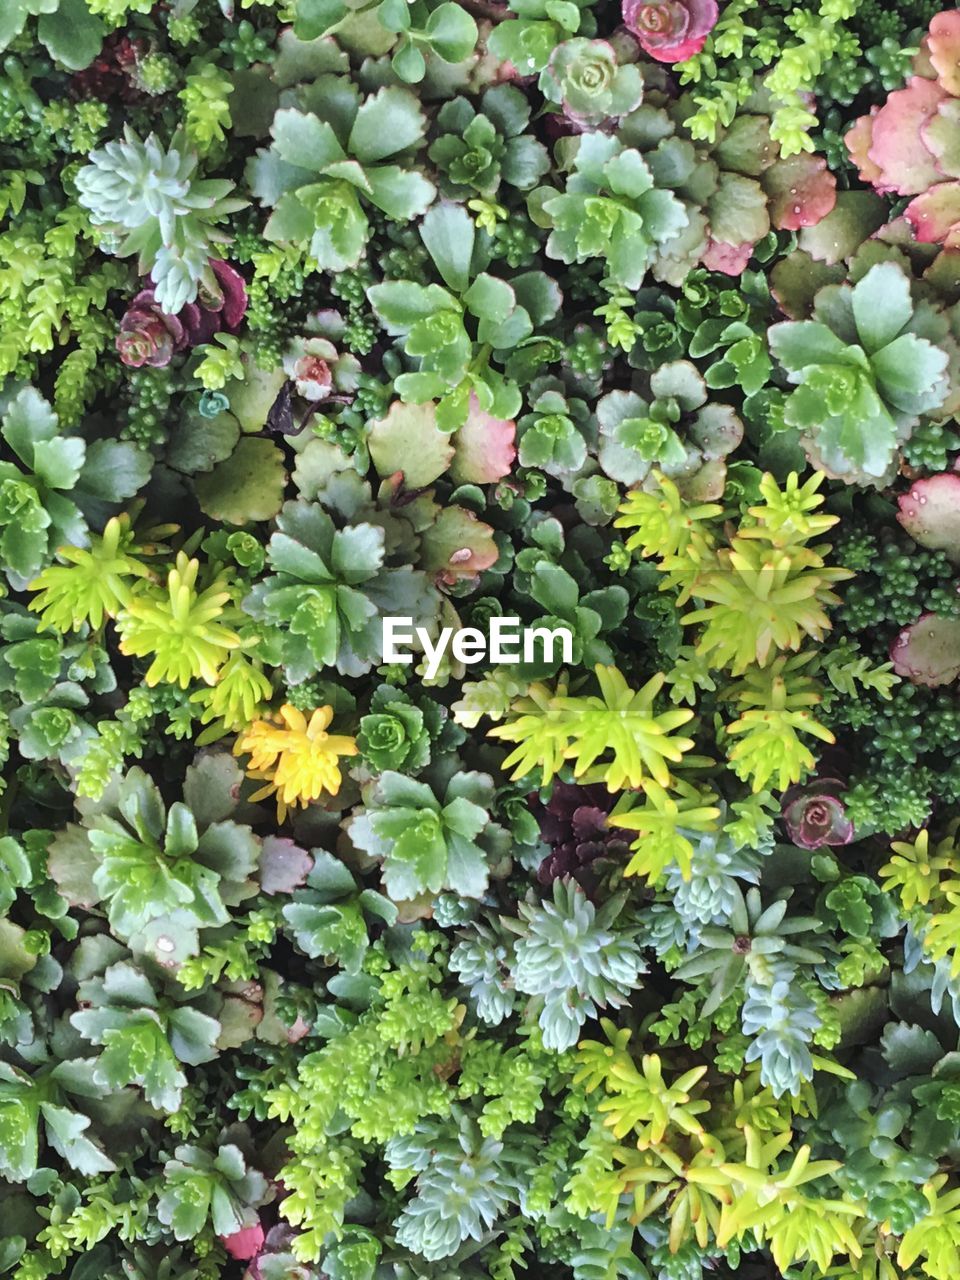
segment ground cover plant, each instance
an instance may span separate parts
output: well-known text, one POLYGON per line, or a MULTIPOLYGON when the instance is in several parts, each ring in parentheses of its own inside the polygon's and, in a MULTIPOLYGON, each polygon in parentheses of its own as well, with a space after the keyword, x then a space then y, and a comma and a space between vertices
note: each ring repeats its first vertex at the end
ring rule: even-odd
POLYGON ((917 0, 205 0, 0 0, 0 1150, 0 1275, 28 1280, 698 1280, 704 1274, 811 1280, 956 1280, 960 1248, 960 11, 917 0), (429 638, 501 616, 570 633, 572 649, 511 664, 385 655, 383 618, 406 617, 429 638))

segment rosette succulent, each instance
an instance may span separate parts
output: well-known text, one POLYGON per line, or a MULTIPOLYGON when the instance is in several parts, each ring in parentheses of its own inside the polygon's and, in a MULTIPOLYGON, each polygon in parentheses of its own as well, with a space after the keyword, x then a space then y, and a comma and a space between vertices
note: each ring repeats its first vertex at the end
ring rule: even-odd
POLYGON ((116 346, 123 363, 131 367, 165 367, 176 353, 208 342, 219 332, 236 333, 247 310, 247 292, 242 276, 226 262, 213 259, 209 264, 213 274, 214 288, 209 287, 209 282, 201 281, 197 301, 187 302, 175 316, 163 310, 157 298, 156 287, 142 290, 135 296, 121 320, 116 346))
POLYGON ((424 574, 404 565, 386 569, 384 529, 365 522, 339 529, 318 503, 287 502, 276 519, 276 530, 269 540, 267 560, 272 572, 257 584, 243 602, 243 609, 270 629, 276 637, 289 682, 297 684, 326 667, 335 665, 342 674, 360 675, 382 656, 382 614, 415 616, 415 624, 427 624, 436 611, 439 598, 424 574))
POLYGON ((379 686, 372 697, 369 712, 361 717, 357 743, 362 760, 375 772, 401 769, 409 773, 418 773, 430 762, 432 741, 440 735, 447 712, 440 704, 426 697, 415 702, 402 690, 384 684, 379 686))
POLYGON ((153 133, 143 142, 128 124, 122 141, 112 141, 89 155, 90 163, 78 172, 76 180, 81 204, 90 211, 91 221, 116 237, 118 256, 138 255, 141 273, 149 273, 154 283, 156 300, 166 313, 175 314, 196 298, 203 282, 213 297, 221 290, 210 261, 215 257, 215 247, 229 238, 218 226, 229 214, 245 207, 247 201, 229 196, 235 185, 227 179, 201 179, 197 177, 198 158, 180 135, 166 149, 153 133))
POLYGON ((547 255, 569 264, 586 262, 595 257, 602 257, 612 281, 632 290, 640 287, 660 248, 684 230, 689 220, 685 207, 672 191, 657 185, 654 173, 638 149, 626 147, 615 136, 594 132, 582 134, 565 149, 568 177, 563 192, 541 190, 540 209, 546 226, 552 230, 547 243, 547 255))
POLYGON ((149 479, 150 463, 146 454, 130 443, 115 441, 88 442, 80 437, 61 433, 57 416, 46 401, 33 387, 25 387, 7 404, 0 423, 0 555, 8 582, 19 591, 52 560, 59 546, 86 546, 89 532, 83 509, 98 510, 103 502, 112 503, 133 496, 149 479))
POLYGON ((268 240, 307 248, 322 270, 342 271, 358 264, 370 233, 369 220, 363 204, 368 202, 392 220, 406 222, 423 214, 437 193, 433 184, 409 164, 407 157, 421 147, 427 122, 418 101, 407 89, 390 86, 362 100, 355 85, 347 78, 327 76, 318 85, 323 91, 310 95, 310 111, 285 106, 276 112, 271 127, 272 144, 250 160, 247 177, 254 195, 265 206, 274 208, 263 233, 268 240), (395 157, 400 163, 382 163, 395 157))
POLYGON ((947 321, 927 304, 914 305, 909 282, 902 268, 891 262, 874 265, 855 285, 826 286, 815 297, 812 320, 776 324, 768 331, 771 349, 795 386, 785 405, 786 422, 798 429, 809 457, 821 469, 855 483, 876 483, 891 476, 898 449, 924 414, 936 416, 945 404, 951 386, 947 372, 953 345, 947 321))
POLYGON ((620 65, 616 49, 607 41, 576 37, 557 45, 539 79, 539 88, 546 98, 559 105, 570 122, 581 128, 594 128, 609 120, 627 115, 639 105, 643 96, 643 79, 639 67, 632 63, 620 65))
POLYGON ((715 0, 623 0, 623 19, 626 26, 637 38, 645 53, 659 61, 671 63, 683 62, 701 51, 718 18, 718 7, 715 0))
POLYGON ((340 354, 332 342, 322 337, 299 337, 292 340, 284 356, 283 370, 293 382, 298 395, 313 403, 328 399, 333 394, 348 394, 355 391, 359 382, 360 363, 351 353, 340 354))
POLYGON ((518 459, 522 466, 539 468, 556 477, 568 476, 579 471, 586 461, 591 430, 589 411, 586 402, 578 398, 568 398, 558 380, 540 379, 530 387, 531 412, 520 418, 518 424, 519 442, 518 459))
POLYGON ((198 950, 198 930, 224 924, 229 918, 228 907, 254 895, 257 887, 253 879, 262 845, 249 827, 233 821, 240 779, 239 769, 228 762, 222 770, 199 763, 187 772, 181 798, 166 806, 151 778, 137 766, 129 770, 100 804, 86 811, 81 825, 71 825, 57 835, 50 849, 49 872, 68 901, 101 904, 114 932, 135 951, 151 953, 162 965, 176 964, 198 950))
POLYGON ((509 834, 488 817, 493 798, 493 783, 489 775, 476 772, 458 772, 438 789, 389 770, 364 790, 364 807, 350 821, 348 829, 351 840, 360 849, 383 861, 384 884, 391 899, 397 902, 413 899, 424 893, 452 890, 462 897, 481 898, 486 890, 491 872, 508 855, 509 834))
POLYGON ((850 843, 854 837, 854 827, 847 814, 843 800, 844 784, 836 778, 821 778, 793 788, 785 794, 783 802, 783 818, 791 840, 800 847, 813 850, 823 846, 841 846, 850 843))
POLYGON ((613 804, 612 798, 603 785, 584 786, 574 785, 557 780, 546 803, 535 802, 532 810, 539 823, 541 838, 551 849, 540 865, 536 875, 541 884, 549 885, 559 878, 572 877, 590 893, 603 874, 614 866, 622 867, 629 859, 629 838, 607 822, 613 804))
POLYGON ((502 181, 520 190, 530 190, 549 169, 549 157, 543 144, 526 132, 531 114, 529 102, 516 87, 503 84, 487 89, 481 97, 478 111, 462 96, 443 103, 437 115, 436 128, 439 135, 429 148, 428 157, 440 170, 444 195, 461 196, 472 191, 488 197, 494 197, 502 181))
POLYGON ((544 1046, 561 1051, 573 1046, 586 1019, 599 1017, 599 1010, 621 1006, 645 969, 636 938, 636 929, 620 918, 627 903, 623 894, 610 897, 599 909, 595 908, 575 881, 555 880, 552 899, 519 903, 519 920, 504 920, 505 926, 516 934, 514 979, 517 990, 537 998, 544 1046))
POLYGON ((632 391, 611 391, 598 402, 596 412, 599 429, 598 461, 607 476, 629 486, 643 482, 655 466, 662 474, 677 480, 697 477, 698 491, 703 497, 721 496, 726 468, 723 460, 743 439, 743 422, 728 404, 707 404, 707 387, 702 377, 689 360, 662 364, 650 377, 651 402, 632 391))

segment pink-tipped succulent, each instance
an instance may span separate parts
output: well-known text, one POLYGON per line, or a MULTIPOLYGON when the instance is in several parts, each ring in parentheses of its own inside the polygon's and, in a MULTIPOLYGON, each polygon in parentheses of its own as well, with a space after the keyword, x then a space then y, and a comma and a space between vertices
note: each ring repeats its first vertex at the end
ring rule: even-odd
POLYGON ((779 160, 764 171, 761 181, 769 200, 769 212, 772 223, 778 229, 795 231, 816 225, 834 209, 836 202, 836 180, 828 168, 825 157, 802 153, 779 160))
POLYGON ((892 92, 883 106, 858 120, 844 138, 851 157, 857 165, 862 179, 881 192, 914 197, 903 212, 920 242, 960 246, 960 9, 936 14, 914 62, 913 72, 905 88, 892 92))
POLYGON ((457 483, 489 484, 502 479, 509 474, 516 457, 515 437, 517 424, 511 419, 499 419, 484 411, 480 405, 475 393, 471 393, 467 418, 453 438, 455 454, 449 469, 451 478, 457 483))
POLYGON ((960 619, 946 618, 928 612, 908 627, 903 628, 891 646, 890 657, 897 674, 907 677, 913 684, 936 688, 952 682, 960 675, 960 619))
POLYGON ((167 315, 158 304, 152 287, 142 290, 131 302, 121 321, 116 344, 122 362, 129 367, 165 367, 176 353, 208 342, 219 332, 236 333, 247 309, 246 287, 242 276, 227 262, 211 260, 212 280, 201 289, 197 302, 189 303, 176 315, 167 315))
POLYGON ((960 564, 960 473, 953 471, 939 474, 914 481, 908 491, 899 497, 898 520, 914 540, 924 547, 943 551, 953 563, 960 564))
POLYGON ((651 57, 662 62, 674 64, 685 61, 701 51, 718 18, 717 0, 623 0, 623 23, 636 37, 644 51, 651 57))
POLYGON ((854 837, 854 827, 847 815, 842 798, 844 784, 837 778, 821 778, 791 789, 784 796, 783 818, 791 839, 797 846, 810 850, 825 846, 841 846, 850 843, 854 837))

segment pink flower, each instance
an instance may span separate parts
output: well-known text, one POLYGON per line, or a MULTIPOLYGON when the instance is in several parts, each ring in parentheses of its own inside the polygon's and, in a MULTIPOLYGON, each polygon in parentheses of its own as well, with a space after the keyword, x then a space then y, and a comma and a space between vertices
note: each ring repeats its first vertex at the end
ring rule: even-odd
POLYGON ((718 18, 717 0, 623 0, 623 20, 628 29, 635 35, 644 51, 656 60, 667 63, 678 63, 688 59, 701 51, 718 18))
POLYGON ((210 264, 214 280, 214 288, 202 288, 197 302, 189 303, 175 316, 165 314, 156 302, 153 287, 144 289, 133 299, 121 321, 116 344, 122 362, 131 367, 165 367, 176 353, 210 341, 220 331, 237 332, 247 307, 247 294, 243 278, 230 264, 214 259, 210 264))
POLYGON ((262 1249, 265 1238, 262 1226, 258 1223, 253 1226, 244 1228, 228 1236, 221 1236, 220 1238, 228 1254, 233 1258, 239 1260, 248 1260, 256 1257, 262 1249))

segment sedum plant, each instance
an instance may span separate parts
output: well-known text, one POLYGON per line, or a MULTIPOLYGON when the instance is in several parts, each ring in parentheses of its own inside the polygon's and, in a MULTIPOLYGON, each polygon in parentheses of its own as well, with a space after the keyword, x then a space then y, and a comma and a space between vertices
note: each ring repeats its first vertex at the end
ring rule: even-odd
POLYGON ((89 446, 82 437, 61 435, 57 417, 46 400, 32 387, 25 387, 7 403, 0 426, 7 456, 0 461, 0 542, 5 574, 12 587, 21 590, 49 563, 61 545, 84 544, 88 539, 88 525, 83 511, 99 501, 116 502, 132 497, 148 478, 149 468, 145 455, 134 446, 119 442, 98 441, 89 446))
POLYGON ((604 5, 548 0, 4 0, 0 18, 0 1273, 15 1280, 517 1280, 684 1280, 733 1271, 803 1280, 955 1280, 960 1159, 960 880, 957 876, 960 638, 960 280, 956 258, 958 17, 932 0, 625 0, 604 5), (499 617, 564 640, 513 661, 490 643, 499 617), (416 639, 387 648, 387 618, 416 639))
POLYGON ((519 903, 519 919, 503 922, 517 936, 513 974, 518 992, 533 996, 545 1047, 562 1051, 575 1044, 582 1024, 600 1009, 620 1007, 643 968, 634 929, 619 919, 626 905, 623 896, 612 896, 598 912, 576 883, 555 880, 552 900, 519 903))
POLYGON ((544 224, 550 231, 546 254, 567 264, 603 257, 610 280, 629 289, 639 289, 660 248, 679 234, 688 224, 688 216, 681 201, 668 189, 657 185, 655 176, 639 151, 625 146, 616 138, 599 132, 582 133, 567 151, 566 169, 569 175, 561 193, 540 189, 538 202, 544 224))
POLYGON ((546 148, 527 131, 531 113, 529 103, 519 90, 507 83, 487 88, 481 97, 479 110, 475 110, 466 97, 456 97, 442 105, 436 119, 437 138, 429 147, 428 156, 441 173, 441 192, 446 196, 495 198, 502 182, 521 191, 530 190, 548 171, 550 163, 546 148))
POLYGON ((361 674, 380 656, 382 640, 378 617, 380 608, 398 613, 409 607, 419 621, 425 621, 434 598, 422 574, 406 566, 385 572, 385 530, 367 522, 339 529, 320 504, 298 501, 285 504, 267 548, 267 562, 272 572, 261 580, 242 603, 246 613, 273 630, 279 641, 281 658, 291 683, 296 684, 326 667, 335 666, 344 673, 361 674))
POLYGON ((488 810, 492 799, 492 780, 484 774, 463 772, 454 774, 439 796, 427 783, 414 781, 388 769, 367 791, 364 806, 351 821, 348 834, 355 845, 371 856, 382 860, 384 883, 390 897, 401 902, 425 894, 449 890, 468 898, 481 898, 488 886, 491 866, 504 856, 506 832, 489 820, 488 810))
POLYGON ((231 213, 243 207, 246 201, 229 195, 235 185, 226 179, 201 179, 196 176, 198 160, 184 138, 175 138, 168 149, 152 133, 143 141, 128 124, 122 141, 110 141, 104 148, 90 153, 90 162, 76 175, 79 197, 95 225, 116 238, 116 252, 121 256, 137 255, 140 272, 151 275, 157 302, 171 316, 196 299, 201 285, 215 293, 217 288, 210 263, 227 238, 217 226, 231 213))
POLYGON ((253 194, 273 212, 264 230, 265 238, 306 248, 322 270, 341 270, 357 265, 369 235, 369 221, 363 205, 367 202, 398 222, 422 215, 436 196, 435 186, 416 170, 401 163, 381 163, 408 154, 422 145, 426 122, 415 97, 407 90, 389 86, 361 101, 350 81, 333 81, 323 98, 311 98, 315 109, 307 112, 290 107, 276 112, 271 128, 272 144, 251 162, 249 178, 253 194))
POLYGON ((924 414, 936 416, 947 396, 950 338, 941 320, 924 307, 914 308, 907 276, 892 262, 874 266, 853 286, 827 286, 814 302, 814 319, 775 325, 770 330, 771 349, 795 387, 785 405, 785 420, 800 430, 811 460, 821 468, 854 482, 874 483, 889 476, 898 450, 924 414))
POLYGON ((625 782, 639 788, 648 776, 661 786, 670 785, 668 762, 677 763, 694 744, 690 739, 671 736, 671 731, 692 720, 692 712, 682 709, 655 713, 653 703, 663 684, 663 676, 654 677, 637 692, 630 689, 619 670, 597 666, 596 673, 602 696, 570 696, 560 689, 554 694, 544 685, 532 685, 529 695, 519 700, 512 709, 513 717, 489 731, 490 736, 518 744, 504 763, 505 769, 515 765, 514 777, 522 777, 539 767, 545 784, 558 772, 565 760, 572 760, 575 777, 602 778, 613 793, 625 782), (612 762, 596 763, 609 751, 614 757, 612 762))

